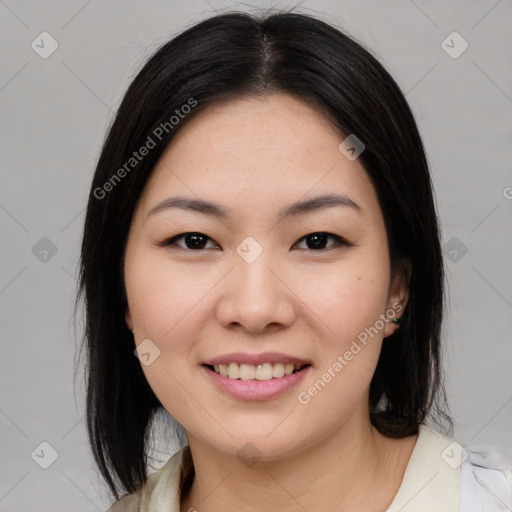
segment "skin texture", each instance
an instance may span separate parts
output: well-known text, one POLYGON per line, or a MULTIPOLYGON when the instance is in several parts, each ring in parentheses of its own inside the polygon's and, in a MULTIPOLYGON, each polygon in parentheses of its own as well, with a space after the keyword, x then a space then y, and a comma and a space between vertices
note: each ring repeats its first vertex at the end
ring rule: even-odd
POLYGON ((239 99, 212 105, 194 117, 177 133, 152 173, 134 212, 125 255, 125 278, 128 301, 126 324, 135 330, 135 344, 148 339, 160 349, 160 356, 142 370, 165 409, 185 428, 197 474, 189 494, 182 500, 181 511, 194 507, 200 512, 252 510, 283 511, 385 510, 397 492, 417 436, 396 440, 384 437, 370 424, 368 393, 383 341, 399 327, 387 319, 384 325, 337 375, 307 404, 300 403, 296 395, 312 386, 350 347, 360 333, 373 325, 391 307, 405 309, 408 297, 407 272, 391 276, 385 224, 374 187, 360 162, 347 159, 337 148, 344 137, 314 108, 288 95, 274 94, 262 97, 239 99), (270 400, 254 401, 236 399, 217 390, 200 365, 222 354, 241 351, 253 354, 275 351, 311 360, 313 367, 298 386, 270 400), (278 221, 277 214, 285 205, 327 193, 347 195, 361 208, 332 207, 278 221), (229 220, 174 208, 146 217, 158 202, 175 195, 212 201, 233 212, 229 220), (250 235, 264 250, 256 260, 248 264, 235 250, 250 235), (189 231, 205 234, 204 248, 196 249, 182 237, 169 246, 157 245, 172 237, 189 231), (235 454, 249 442, 257 448, 260 459, 250 468, 235 454), (333 233, 352 245, 341 245, 329 236, 319 250, 307 235, 320 232, 333 233))

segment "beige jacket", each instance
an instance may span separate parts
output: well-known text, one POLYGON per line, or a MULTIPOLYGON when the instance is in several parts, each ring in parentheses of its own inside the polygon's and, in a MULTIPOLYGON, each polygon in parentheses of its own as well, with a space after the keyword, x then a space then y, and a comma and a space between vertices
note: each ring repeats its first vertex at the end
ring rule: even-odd
MULTIPOLYGON (((421 423, 417 441, 409 461, 400 487, 387 512, 512 512, 512 462, 495 449, 482 446, 465 446, 421 423)), ((183 469, 190 471, 190 465, 183 464, 184 454, 190 455, 190 446, 186 445, 173 455, 166 464, 148 478, 143 488, 135 493, 125 495, 108 509, 107 512, 180 512, 179 484, 183 469)))

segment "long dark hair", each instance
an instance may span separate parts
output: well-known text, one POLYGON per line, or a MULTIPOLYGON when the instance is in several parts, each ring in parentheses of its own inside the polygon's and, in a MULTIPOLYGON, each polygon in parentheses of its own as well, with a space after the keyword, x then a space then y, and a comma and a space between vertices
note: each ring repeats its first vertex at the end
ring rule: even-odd
POLYGON ((260 15, 232 12, 212 17, 192 26, 159 48, 148 60, 128 88, 105 139, 92 182, 84 227, 76 307, 83 296, 85 303, 85 322, 82 346, 87 352, 87 429, 96 463, 117 500, 121 489, 134 493, 146 481, 148 438, 154 415, 164 409, 151 389, 134 354, 134 340, 125 323, 126 298, 123 271, 125 245, 135 205, 154 166, 176 132, 205 107, 219 100, 277 92, 291 94, 318 109, 345 135, 354 134, 366 146, 359 158, 375 186, 386 223, 393 272, 405 257, 412 263, 409 301, 398 330, 385 340, 370 388, 371 422, 384 436, 399 438, 417 433, 419 424, 428 417, 441 426, 440 419, 448 422, 450 434, 454 425, 448 413, 441 361, 441 328, 444 305, 444 272, 438 223, 427 159, 414 117, 398 85, 368 49, 335 27, 317 18, 288 11, 260 15), (135 160, 132 153, 149 144, 149 138, 153 144, 145 156, 135 160))

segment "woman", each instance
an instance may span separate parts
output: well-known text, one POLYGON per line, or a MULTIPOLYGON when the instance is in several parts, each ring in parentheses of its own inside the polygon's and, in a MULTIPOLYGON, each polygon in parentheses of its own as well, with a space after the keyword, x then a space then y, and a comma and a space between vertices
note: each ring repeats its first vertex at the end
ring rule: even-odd
POLYGON ((79 296, 85 297, 88 362, 87 425, 96 462, 117 500, 126 493, 109 511, 208 512, 221 510, 452 511, 500 510, 512 505, 512 471, 497 451, 466 448, 449 437, 452 427, 445 396, 440 355, 444 278, 439 231, 426 155, 412 114, 395 81, 366 49, 339 30, 309 16, 287 12, 259 17, 238 13, 220 15, 198 23, 161 47, 148 61, 128 89, 106 139, 92 184, 83 237, 79 296), (186 438, 184 446, 148 479, 146 463, 150 428, 157 412, 164 410, 177 421, 186 438), (446 435, 427 425, 427 420, 450 426, 446 435))

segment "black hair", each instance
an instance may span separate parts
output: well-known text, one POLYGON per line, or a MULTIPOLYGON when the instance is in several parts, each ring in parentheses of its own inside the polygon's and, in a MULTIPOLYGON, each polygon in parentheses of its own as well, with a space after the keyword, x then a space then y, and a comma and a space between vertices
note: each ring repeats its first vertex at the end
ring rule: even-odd
POLYGON ((259 15, 236 12, 215 15, 192 26, 158 48, 129 85, 105 138, 91 185, 81 247, 79 285, 76 305, 83 296, 85 304, 85 322, 82 345, 87 351, 86 377, 87 381, 87 429, 95 461, 117 500, 121 489, 134 493, 147 479, 147 453, 150 425, 163 407, 148 384, 134 351, 134 340, 124 321, 127 304, 123 268, 125 246, 134 208, 150 174, 172 137, 196 114, 217 101, 275 93, 289 94, 319 109, 344 135, 354 134, 366 146, 359 158, 376 190, 386 224, 393 272, 407 259, 413 264, 409 279, 409 299, 398 330, 384 342, 370 389, 371 423, 385 436, 399 438, 415 434, 426 417, 446 420, 453 429, 444 388, 441 354, 441 329, 444 305, 444 272, 439 227, 426 155, 414 117, 400 88, 369 49, 331 24, 309 15, 282 11, 259 15), (150 138, 154 145, 144 158, 134 159, 133 153, 149 143, 150 138))

